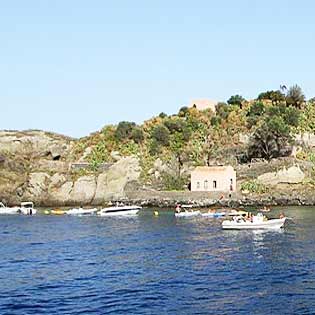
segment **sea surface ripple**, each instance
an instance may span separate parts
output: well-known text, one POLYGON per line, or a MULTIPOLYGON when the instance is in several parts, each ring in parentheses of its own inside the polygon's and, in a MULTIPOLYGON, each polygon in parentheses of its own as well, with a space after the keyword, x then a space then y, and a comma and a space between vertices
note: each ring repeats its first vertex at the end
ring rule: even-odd
POLYGON ((237 231, 221 231, 220 220, 205 218, 175 218, 172 211, 160 212, 159 217, 154 217, 151 209, 146 209, 138 217, 122 218, 35 216, 0 216, 0 314, 14 315, 45 314, 244 314, 315 314, 315 208, 294 208, 286 209, 286 214, 295 219, 281 232, 237 231))

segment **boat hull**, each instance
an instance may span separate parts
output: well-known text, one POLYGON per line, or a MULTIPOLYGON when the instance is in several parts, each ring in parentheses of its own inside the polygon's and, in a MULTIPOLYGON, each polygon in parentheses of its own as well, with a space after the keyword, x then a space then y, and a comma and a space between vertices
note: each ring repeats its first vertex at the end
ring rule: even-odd
POLYGON ((105 208, 99 211, 98 214, 100 216, 128 216, 137 215, 138 213, 141 209, 141 207, 135 206, 129 206, 131 207, 125 206, 121 206, 123 207, 113 207, 105 208))
POLYGON ((225 229, 235 230, 248 229, 280 229, 284 226, 286 219, 287 218, 284 218, 280 219, 271 219, 267 221, 259 222, 255 223, 249 222, 242 222, 238 223, 233 221, 230 221, 226 220, 222 222, 222 228, 225 229))
POLYGON ((91 209, 85 209, 80 208, 76 209, 73 209, 66 211, 67 216, 68 215, 77 216, 86 216, 95 214, 97 212, 97 208, 91 209))
POLYGON ((137 215, 139 211, 138 209, 134 209, 134 210, 115 211, 116 212, 103 212, 99 213, 99 215, 104 217, 107 216, 128 216, 137 215))
POLYGON ((201 215, 201 212, 199 211, 187 211, 183 212, 175 213, 175 217, 193 217, 201 215))
POLYGON ((33 208, 20 208, 19 211, 21 214, 26 215, 35 215, 37 212, 37 210, 33 208))
POLYGON ((18 214, 19 212, 19 208, 2 208, 4 209, 0 209, 0 215, 11 215, 18 214))

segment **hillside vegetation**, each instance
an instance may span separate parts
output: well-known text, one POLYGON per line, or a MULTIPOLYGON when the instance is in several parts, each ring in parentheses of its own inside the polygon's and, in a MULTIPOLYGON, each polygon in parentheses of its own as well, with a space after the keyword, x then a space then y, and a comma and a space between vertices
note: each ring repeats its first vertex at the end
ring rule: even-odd
MULTIPOLYGON (((188 178, 189 170, 198 165, 224 164, 228 163, 234 165, 245 163, 257 158, 268 160, 290 155, 296 134, 307 132, 314 133, 315 129, 315 99, 306 100, 300 86, 293 86, 287 90, 284 86, 281 90, 273 90, 260 93, 256 99, 248 101, 239 95, 234 95, 226 102, 218 102, 215 113, 209 109, 200 111, 195 107, 182 107, 177 114, 169 115, 162 113, 145 122, 141 125, 137 125, 133 122, 122 121, 116 126, 106 126, 101 131, 81 139, 75 143, 72 155, 73 159, 80 157, 90 148, 84 159, 91 163, 92 170, 96 170, 101 163, 114 162, 117 155, 124 156, 134 155, 139 157, 141 168, 141 180, 143 184, 150 185, 168 190, 183 189, 189 182, 188 178)), ((304 148, 299 154, 299 158, 307 160, 312 158, 313 154, 304 148)))

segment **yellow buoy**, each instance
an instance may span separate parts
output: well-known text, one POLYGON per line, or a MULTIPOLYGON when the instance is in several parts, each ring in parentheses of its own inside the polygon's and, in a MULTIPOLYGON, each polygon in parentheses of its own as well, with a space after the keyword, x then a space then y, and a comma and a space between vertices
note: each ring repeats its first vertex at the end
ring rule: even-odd
POLYGON ((154 211, 154 215, 157 216, 159 215, 159 212, 158 211, 154 211))

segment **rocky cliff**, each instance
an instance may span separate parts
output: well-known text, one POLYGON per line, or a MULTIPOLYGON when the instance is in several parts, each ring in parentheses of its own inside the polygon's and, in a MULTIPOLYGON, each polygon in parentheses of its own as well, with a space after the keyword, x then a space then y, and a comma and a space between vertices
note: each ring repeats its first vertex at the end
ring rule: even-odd
POLYGON ((10 204, 16 204, 23 200, 32 200, 38 205, 78 205, 101 204, 109 200, 118 200, 126 197, 125 188, 127 184, 138 180, 140 175, 139 158, 131 156, 121 158, 105 170, 101 171, 92 171, 84 169, 75 170, 71 168, 75 161, 72 150, 77 140, 58 135, 41 131, 26 131, 22 132, 2 131, 0 135, 0 198, 10 204))
MULTIPOLYGON (((225 204, 247 204, 264 202, 272 204, 277 203, 287 204, 292 203, 313 204, 312 184, 307 180, 313 172, 313 163, 305 161, 299 161, 292 157, 272 160, 270 162, 258 161, 249 164, 235 165, 238 178, 238 192, 229 197, 216 194, 203 193, 195 194, 187 191, 177 192, 158 191, 160 186, 155 184, 163 174, 169 174, 170 178, 177 176, 173 167, 174 159, 167 162, 159 157, 152 160, 149 166, 145 165, 140 155, 123 155, 116 151, 111 152, 110 158, 112 162, 93 168, 91 162, 86 159, 93 147, 93 143, 85 146, 82 151, 78 151, 78 147, 83 141, 51 133, 40 131, 0 131, 0 200, 12 205, 27 200, 33 200, 36 205, 59 206, 82 205, 105 205, 108 201, 127 200, 140 203, 144 205, 173 205, 176 201, 187 202, 194 202, 201 205, 225 204), (253 181, 270 188, 262 194, 258 191, 245 191, 242 184, 253 181)), ((180 171, 183 175, 188 176, 191 168, 190 164, 183 164, 180 171)))

